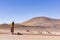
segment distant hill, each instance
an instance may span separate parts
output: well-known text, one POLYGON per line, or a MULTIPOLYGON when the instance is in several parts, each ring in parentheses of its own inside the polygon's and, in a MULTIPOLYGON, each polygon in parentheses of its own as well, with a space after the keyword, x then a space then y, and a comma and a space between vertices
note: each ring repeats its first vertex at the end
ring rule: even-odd
POLYGON ((22 23, 22 25, 29 26, 37 26, 35 27, 40 26, 47 28, 51 28, 55 29, 53 28, 57 29, 55 28, 60 29, 60 19, 57 19, 45 17, 36 17, 34 18, 33 18, 27 21, 22 23))
MULTIPOLYGON (((8 30, 9 29, 10 30, 12 25, 10 24, 0 24, 0 29, 3 29, 8 30)), ((21 27, 26 27, 24 25, 18 24, 15 23, 14 27, 15 29, 19 29, 21 27)))
POLYGON ((8 24, 0 24, 0 29, 9 29, 10 27, 10 25, 8 24))
MULTIPOLYGON (((60 30, 60 19, 57 19, 45 17, 35 17, 29 20, 19 24, 19 23, 14 25, 16 26, 14 28, 19 30, 22 29, 20 30, 27 29, 25 27, 31 27, 32 31, 34 29, 38 29, 42 30, 46 29, 47 30, 57 30, 55 29, 60 30)), ((12 24, 0 24, 0 29, 5 29, 5 30, 9 29, 10 31, 11 25, 12 24)), ((29 29, 30 29, 31 28, 29 28, 29 29)))

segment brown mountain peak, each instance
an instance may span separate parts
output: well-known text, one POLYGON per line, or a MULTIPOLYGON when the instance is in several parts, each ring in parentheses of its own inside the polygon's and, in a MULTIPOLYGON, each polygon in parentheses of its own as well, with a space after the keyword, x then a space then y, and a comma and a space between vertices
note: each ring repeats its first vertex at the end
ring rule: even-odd
POLYGON ((32 19, 27 21, 21 24, 24 24, 22 25, 33 26, 51 26, 60 25, 60 20, 59 19, 55 19, 46 17, 36 17, 32 18, 32 19))

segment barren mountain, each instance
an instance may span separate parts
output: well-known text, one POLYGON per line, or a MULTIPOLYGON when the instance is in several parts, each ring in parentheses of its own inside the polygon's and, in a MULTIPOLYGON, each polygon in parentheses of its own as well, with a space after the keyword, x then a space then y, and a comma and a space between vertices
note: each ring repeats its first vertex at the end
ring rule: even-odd
MULTIPOLYGON (((13 28, 21 30, 20 29, 22 29, 22 30, 28 28, 29 29, 31 29, 27 27, 31 27, 32 31, 34 29, 40 29, 41 30, 48 29, 52 30, 53 29, 59 29, 60 31, 60 19, 57 19, 45 17, 37 17, 33 18, 27 21, 20 24, 15 24, 15 27, 13 28), (26 27, 27 28, 25 28, 25 27, 26 27)), ((0 24, 0 29, 10 29, 11 28, 11 24, 0 24)))
POLYGON ((36 18, 32 18, 32 19, 22 23, 22 25, 29 26, 36 26, 36 27, 40 26, 41 28, 41 26, 47 28, 56 28, 60 29, 60 19, 56 19, 45 17, 34 17, 36 18))

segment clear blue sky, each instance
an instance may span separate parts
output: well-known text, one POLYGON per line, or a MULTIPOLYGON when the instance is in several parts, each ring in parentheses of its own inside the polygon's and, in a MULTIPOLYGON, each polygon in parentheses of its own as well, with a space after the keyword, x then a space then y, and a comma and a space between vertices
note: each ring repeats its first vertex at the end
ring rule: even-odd
POLYGON ((34 17, 42 16, 46 16, 47 17, 60 19, 60 0, 0 0, 0 23, 12 23, 10 22, 15 21, 17 23, 23 22, 30 19, 34 17))

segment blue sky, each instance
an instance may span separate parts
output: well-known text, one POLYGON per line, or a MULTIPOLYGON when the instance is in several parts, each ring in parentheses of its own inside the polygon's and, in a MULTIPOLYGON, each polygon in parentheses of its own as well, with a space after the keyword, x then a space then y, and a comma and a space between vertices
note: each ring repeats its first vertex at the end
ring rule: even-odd
POLYGON ((11 23, 13 21, 17 22, 15 23, 20 23, 30 19, 34 17, 44 16, 52 18, 60 19, 60 0, 0 0, 0 23, 11 23))

